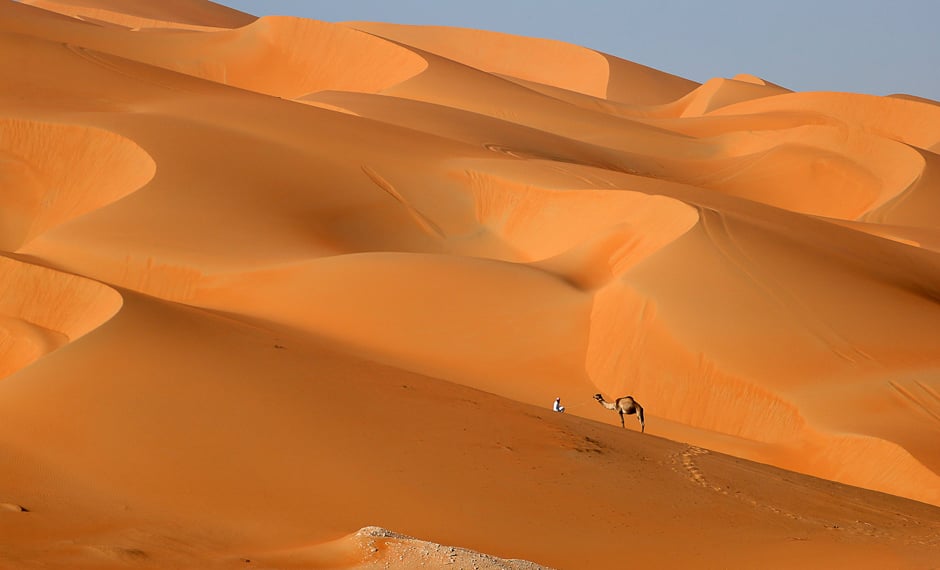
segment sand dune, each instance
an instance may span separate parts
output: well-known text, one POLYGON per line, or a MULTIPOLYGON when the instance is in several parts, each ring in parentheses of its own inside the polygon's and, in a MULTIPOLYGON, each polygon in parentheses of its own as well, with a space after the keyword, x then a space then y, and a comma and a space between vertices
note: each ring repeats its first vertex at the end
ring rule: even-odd
POLYGON ((34 265, 19 262, 4 256, 0 261, 0 289, 3 293, 0 305, 0 368, 4 378, 63 345, 80 337, 95 329, 120 309, 121 297, 107 286, 76 276, 62 274, 34 265))
POLYGON ((34 237, 68 221, 100 208, 131 193, 151 180, 156 169, 152 159, 133 142, 106 131, 90 128, 20 120, 5 120, 0 127, 3 131, 4 181, 12 190, 4 195, 0 204, 3 226, 0 235, 0 247, 7 251, 15 251, 34 237))
POLYGON ((0 4, 0 157, 0 400, 0 568, 410 568, 420 564, 489 567, 787 567, 932 568, 940 545, 940 210, 940 106, 917 97, 795 92, 750 74, 695 82, 579 46, 476 30, 252 16, 204 1, 35 0, 0 4), (594 393, 635 396, 646 408, 646 435, 595 403, 594 393), (567 414, 550 412, 553 398, 562 397, 567 414))
POLYGON ((157 3, 128 3, 117 0, 17 0, 23 3, 99 25, 120 27, 138 30, 167 29, 186 29, 208 31, 240 27, 253 22, 256 18, 248 14, 205 0, 167 0, 157 3))
POLYGON ((478 30, 428 26, 412 26, 350 21, 349 26, 430 52, 448 59, 492 74, 530 81, 537 84, 555 87, 613 101, 643 104, 647 105, 671 101, 694 87, 695 83, 685 79, 592 50, 558 41, 524 37, 478 30))

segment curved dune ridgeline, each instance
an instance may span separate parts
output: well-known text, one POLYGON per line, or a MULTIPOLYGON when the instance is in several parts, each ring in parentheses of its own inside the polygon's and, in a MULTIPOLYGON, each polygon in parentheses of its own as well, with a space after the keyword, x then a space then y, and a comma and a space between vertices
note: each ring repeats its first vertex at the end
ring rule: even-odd
POLYGON ((0 119, 0 175, 7 190, 0 199, 0 250, 13 251, 50 229, 121 198, 146 184, 155 174, 155 166, 150 156, 130 140, 103 130, 74 125, 46 123, 16 119, 0 119))
POLYGON ((254 16, 204 1, 35 0, 0 4, 0 316, 0 568, 411 567, 421 564, 604 569, 623 566, 623 545, 639 545, 628 561, 646 567, 790 567, 809 559, 824 567, 932 568, 940 537, 940 105, 917 97, 795 92, 752 74, 695 82, 577 45, 466 29, 254 16), (630 394, 645 408, 645 434, 593 400, 597 392, 610 401, 630 394), (567 413, 550 411, 558 397, 567 413))
POLYGON ((156 65, 226 84, 262 93, 288 98, 297 98, 309 93, 326 90, 376 92, 412 77, 425 69, 427 63, 415 53, 389 42, 339 25, 287 17, 267 17, 234 31, 214 34, 209 38, 210 46, 195 49, 184 43, 180 45, 181 53, 200 54, 208 47, 215 54, 214 61, 198 56, 185 63, 178 57, 174 59, 160 57, 154 61, 156 65))
POLYGON ((23 3, 100 25, 107 26, 117 26, 130 29, 187 29, 208 30, 240 27, 248 24, 256 19, 251 15, 221 6, 207 0, 168 0, 158 3, 138 3, 129 5, 118 0, 97 0, 74 2, 70 0, 21 0, 23 3))
POLYGON ((119 294, 109 287, 78 276, 69 275, 0 256, 0 351, 0 381, 52 351, 87 334, 113 316, 120 308, 122 302, 119 294))

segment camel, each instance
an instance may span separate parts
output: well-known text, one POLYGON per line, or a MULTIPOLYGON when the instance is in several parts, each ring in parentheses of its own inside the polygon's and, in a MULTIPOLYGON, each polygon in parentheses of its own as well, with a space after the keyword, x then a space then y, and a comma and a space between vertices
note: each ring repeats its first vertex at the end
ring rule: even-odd
POLYGON ((636 414, 641 425, 641 433, 645 432, 644 408, 631 396, 620 397, 613 403, 605 401, 602 395, 598 392, 594 397, 598 402, 606 408, 612 410, 617 411, 620 417, 622 427, 625 428, 624 415, 636 414))

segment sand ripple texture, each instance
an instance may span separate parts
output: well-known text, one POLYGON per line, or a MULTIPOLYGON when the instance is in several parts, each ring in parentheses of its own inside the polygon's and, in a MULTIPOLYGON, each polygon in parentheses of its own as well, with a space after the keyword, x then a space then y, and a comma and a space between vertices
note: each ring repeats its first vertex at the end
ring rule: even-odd
MULTIPOLYGON (((902 512, 910 500, 940 507, 940 104, 915 97, 795 92, 750 74, 695 82, 580 46, 476 30, 251 16, 207 1, 27 0, 0 4, 0 423, 0 456, 15 466, 0 492, 0 521, 19 548, 0 543, 0 562, 45 560, 46 567, 145 567, 210 560, 219 567, 320 567, 357 529, 373 525, 505 557, 484 559, 453 549, 455 559, 493 569, 517 558, 557 567, 614 567, 613 548, 637 530, 640 507, 618 501, 634 483, 669 513, 687 499, 694 510, 724 500, 732 518, 796 525, 822 520, 793 506, 756 510, 728 487, 711 493, 712 481, 735 481, 736 464, 722 462, 719 473, 682 474, 698 461, 687 449, 720 453, 895 496, 902 512), (609 397, 631 394, 647 409, 645 440, 592 400, 598 391, 609 397), (556 501, 595 538, 575 546, 549 506, 535 509, 542 522, 525 525, 527 505, 556 501), (604 493, 615 515, 585 510, 591 488, 604 493), (569 408, 564 416, 543 413, 558 395, 569 408), (675 489, 636 478, 650 468, 675 489), (80 523, 112 519, 124 532, 80 523)), ((857 561, 893 566, 905 526, 854 536, 883 542, 857 561)), ((841 542, 800 527, 800 540, 841 561, 841 542)), ((417 564, 411 538, 391 533, 380 542, 412 552, 400 558, 417 564)), ((936 545, 927 521, 914 547, 936 545)), ((381 567, 360 557, 343 567, 381 567)))

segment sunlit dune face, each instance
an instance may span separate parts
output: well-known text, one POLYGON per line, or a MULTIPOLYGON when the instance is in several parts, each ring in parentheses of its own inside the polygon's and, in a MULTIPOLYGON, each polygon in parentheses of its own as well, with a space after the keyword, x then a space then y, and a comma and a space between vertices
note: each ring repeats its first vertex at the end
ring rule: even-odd
POLYGON ((33 0, 0 3, 0 548, 0 567, 87 568, 532 568, 523 558, 558 568, 791 567, 933 568, 940 543, 940 156, 940 105, 913 97, 797 92, 750 74, 699 83, 579 46, 485 31, 363 22, 333 23, 284 16, 256 18, 205 0, 33 0))
POLYGON ((284 17, 266 17, 242 28, 193 37, 179 37, 172 58, 158 52, 148 56, 149 62, 159 66, 220 83, 288 99, 296 99, 315 92, 330 90, 374 93, 401 82, 422 72, 426 67, 426 61, 413 51, 383 39, 336 24, 284 17))
POLYGON ((0 258, 0 380, 69 342, 77 339, 99 326, 116 313, 121 305, 120 295, 109 287, 93 281, 5 258, 0 258))
POLYGON ((0 249, 14 251, 49 229, 120 199, 145 185, 155 174, 156 166, 147 153, 129 139, 100 129, 71 125, 12 119, 0 120, 0 178, 6 190, 0 197, 0 249))
POLYGON ((213 31, 244 26, 255 20, 255 16, 207 2, 190 2, 178 0, 167 0, 157 3, 142 3, 130 4, 116 0, 90 0, 79 2, 67 0, 19 0, 24 4, 34 6, 99 26, 133 31, 168 30, 190 30, 213 31))
MULTIPOLYGON (((392 41, 341 25, 297 18, 272 16, 252 20, 239 27, 204 30, 192 29, 152 29, 144 31, 77 23, 74 29, 53 28, 50 34, 40 27, 37 35, 65 41, 70 48, 110 68, 126 66, 130 60, 230 86, 286 99, 297 99, 309 94, 329 90, 376 93, 420 74, 427 66, 427 62, 416 50, 401 46, 392 41), (120 48, 115 47, 114 40, 121 44, 120 48)), ((63 14, 72 14, 74 10, 63 10, 63 14)), ((126 71, 136 76, 141 71, 126 71)))

